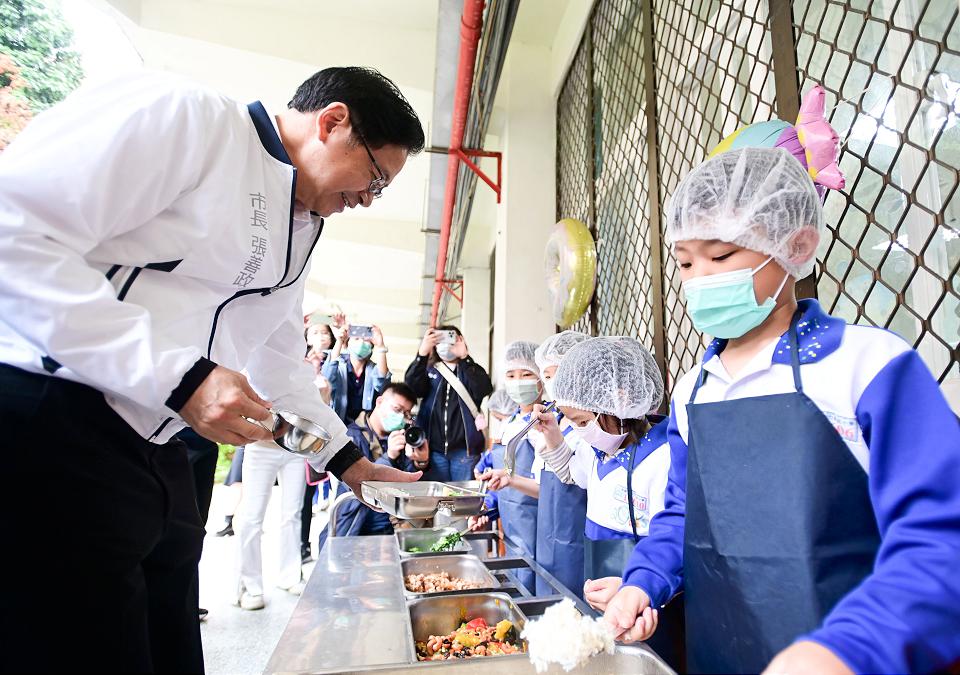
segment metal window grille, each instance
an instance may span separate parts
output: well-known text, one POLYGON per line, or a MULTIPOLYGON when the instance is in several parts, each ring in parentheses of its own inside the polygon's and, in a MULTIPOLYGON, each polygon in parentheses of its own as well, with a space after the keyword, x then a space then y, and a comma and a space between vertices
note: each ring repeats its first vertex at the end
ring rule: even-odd
POLYGON ((595 334, 637 335, 657 355, 672 390, 673 380, 694 366, 706 345, 683 311, 676 265, 663 240, 662 206, 683 175, 739 126, 778 117, 793 120, 801 93, 817 82, 828 91, 829 118, 842 137, 841 167, 848 178, 844 191, 829 191, 825 206, 828 228, 819 252, 816 274, 802 290, 816 294, 827 310, 850 321, 890 328, 913 344, 941 382, 960 378, 960 278, 960 199, 957 188, 960 159, 960 25, 956 0, 616 0, 598 0, 557 103, 557 216, 582 218, 598 239, 598 287, 591 308, 576 327, 595 334))

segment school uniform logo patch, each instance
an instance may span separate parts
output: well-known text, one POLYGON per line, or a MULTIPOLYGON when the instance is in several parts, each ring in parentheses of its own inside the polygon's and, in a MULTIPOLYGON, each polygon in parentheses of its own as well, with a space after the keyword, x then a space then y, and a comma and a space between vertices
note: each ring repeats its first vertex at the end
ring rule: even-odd
POLYGON ((852 443, 856 443, 860 442, 860 428, 856 418, 845 417, 828 411, 823 411, 824 414, 844 441, 852 443))

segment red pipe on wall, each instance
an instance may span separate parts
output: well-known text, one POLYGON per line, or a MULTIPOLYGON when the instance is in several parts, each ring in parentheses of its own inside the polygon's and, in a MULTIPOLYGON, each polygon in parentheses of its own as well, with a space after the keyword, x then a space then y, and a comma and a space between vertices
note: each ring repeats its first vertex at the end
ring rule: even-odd
POLYGON ((459 60, 455 88, 446 184, 431 315, 431 327, 436 327, 445 276, 450 233, 456 197, 460 160, 459 156, 465 131, 468 108, 472 90, 476 56, 482 27, 484 0, 465 0, 461 20, 459 60))

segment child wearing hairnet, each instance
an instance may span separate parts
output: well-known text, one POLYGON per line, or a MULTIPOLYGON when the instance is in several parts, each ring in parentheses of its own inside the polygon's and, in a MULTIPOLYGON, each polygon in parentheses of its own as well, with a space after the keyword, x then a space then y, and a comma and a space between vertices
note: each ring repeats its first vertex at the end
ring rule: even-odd
MULTIPOLYGON (((537 561, 567 588, 583 598, 584 572, 584 535, 587 502, 585 490, 572 482, 562 480, 545 462, 539 476, 540 489, 538 502, 537 539, 537 561)), ((548 400, 555 400, 553 382, 557 370, 566 353, 577 344, 591 337, 576 331, 566 331, 547 337, 533 355, 548 400)), ((548 595, 553 592, 546 582, 537 578, 537 595, 548 595)), ((534 430, 534 438, 541 457, 545 448, 543 435, 534 430)), ((550 415, 567 427, 571 425, 559 411, 553 411, 550 415)))
MULTIPOLYGON (((586 490, 586 518, 580 521, 580 538, 585 540, 585 564, 587 579, 583 587, 585 600, 601 611, 621 586, 621 574, 637 542, 648 534, 651 518, 663 508, 670 458, 665 417, 654 414, 664 398, 663 377, 653 357, 635 337, 600 337, 578 340, 567 348, 548 386, 563 416, 559 423, 551 413, 541 413, 538 429, 545 438, 543 457, 561 482, 573 483, 586 490)), ((671 603, 668 631, 665 625, 656 636, 655 650, 673 666, 678 668, 680 651, 675 647, 675 631, 682 628, 682 610, 679 603, 671 603)), ((541 502, 544 496, 541 478, 541 502)))
MULTIPOLYGON (((502 373, 505 390, 519 409, 504 426, 500 444, 495 444, 489 453, 493 466, 479 477, 488 482, 488 489, 497 491, 499 514, 508 552, 512 555, 523 555, 536 560, 538 477, 542 461, 538 459, 529 435, 517 446, 513 475, 506 471, 504 462, 505 448, 514 435, 520 432, 529 420, 535 404, 542 402, 543 388, 534 359, 535 342, 517 341, 506 346, 502 373)), ((535 576, 528 567, 517 571, 517 577, 531 592, 535 592, 535 576)))
POLYGON ((496 443, 500 442, 504 425, 518 410, 518 404, 513 400, 505 389, 501 388, 496 390, 488 399, 487 406, 491 419, 488 428, 488 435, 491 442, 496 443))
MULTIPOLYGON (((491 445, 496 445, 501 443, 502 434, 506 423, 519 410, 518 405, 509 395, 506 390, 501 388, 496 390, 488 399, 487 406, 491 419, 488 428, 488 438, 491 445)), ((468 519, 471 531, 480 529, 499 518, 498 500, 497 491, 488 489, 485 494, 483 515, 472 516, 468 519)), ((474 469, 475 476, 478 480, 488 470, 494 468, 493 458, 489 448, 481 457, 474 469)))
POLYGON ((824 225, 820 201, 807 171, 784 149, 745 148, 718 154, 688 173, 669 203, 667 230, 681 272, 688 316, 698 330, 714 337, 700 363, 678 381, 674 389, 668 433, 671 459, 665 509, 652 520, 649 536, 638 544, 624 572, 624 585, 607 606, 605 619, 625 641, 645 639, 657 628, 657 608, 679 590, 685 591, 688 669, 692 672, 918 672, 945 669, 960 655, 960 424, 919 355, 895 333, 830 317, 814 299, 796 300, 793 282, 811 273, 824 225))

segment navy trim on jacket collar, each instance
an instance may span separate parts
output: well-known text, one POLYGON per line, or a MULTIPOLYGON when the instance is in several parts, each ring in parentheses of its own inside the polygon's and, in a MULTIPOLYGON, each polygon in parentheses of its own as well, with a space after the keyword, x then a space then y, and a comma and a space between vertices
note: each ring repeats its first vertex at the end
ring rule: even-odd
POLYGON ((264 147, 271 156, 280 161, 292 166, 292 162, 283 146, 269 115, 260 101, 255 101, 247 106, 250 115, 261 142, 264 147))

